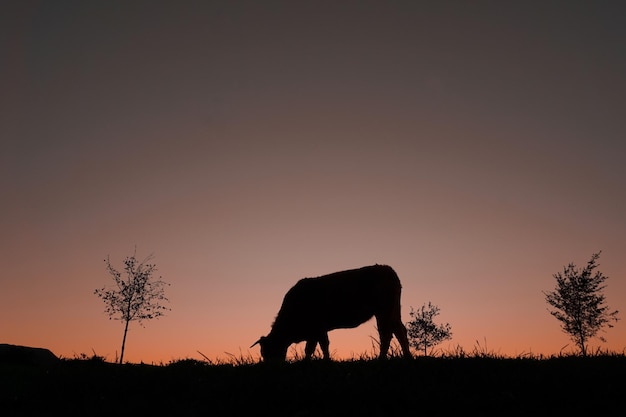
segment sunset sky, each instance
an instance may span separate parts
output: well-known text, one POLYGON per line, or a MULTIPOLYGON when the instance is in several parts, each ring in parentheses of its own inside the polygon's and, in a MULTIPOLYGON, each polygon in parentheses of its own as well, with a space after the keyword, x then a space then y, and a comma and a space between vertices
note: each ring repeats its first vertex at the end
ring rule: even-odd
MULTIPOLYGON (((438 346, 442 350, 481 347, 500 355, 545 354, 574 351, 574 345, 549 313, 543 292, 555 289, 554 275, 570 262, 582 267, 600 250, 599 270, 608 277, 605 293, 609 308, 626 310, 626 3, 614 1, 99 1, 10 1, 0 16, 0 164, 1 209, 0 226, 0 343, 45 347, 65 358, 95 353, 112 362, 119 355, 124 324, 109 319, 93 289, 114 284, 103 263, 107 255, 120 270, 125 255, 154 256, 158 276, 169 283, 170 313, 141 327, 132 323, 124 357, 130 362, 165 363, 184 358, 230 359, 230 355, 260 357, 258 346, 248 347, 269 330, 286 291, 299 279, 378 263, 393 266, 403 283, 403 320, 408 322, 410 309, 431 302, 442 310, 435 323, 450 323, 454 337, 438 346)), ((372 352, 376 324, 371 320, 357 329, 330 332, 331 355, 338 360, 372 352)), ((607 344, 594 339, 590 347, 622 352, 626 347, 624 320, 606 331, 607 344)))

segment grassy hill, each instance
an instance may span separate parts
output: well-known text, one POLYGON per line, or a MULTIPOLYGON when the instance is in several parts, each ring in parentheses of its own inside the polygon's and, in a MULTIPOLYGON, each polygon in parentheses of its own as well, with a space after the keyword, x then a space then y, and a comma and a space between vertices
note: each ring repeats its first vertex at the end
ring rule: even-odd
POLYGON ((182 360, 159 366, 139 364, 112 364, 99 358, 62 360, 52 368, 10 363, 0 364, 0 408, 3 416, 40 415, 49 414, 102 416, 121 415, 233 416, 237 415, 288 416, 380 416, 467 413, 479 415, 562 415, 571 414, 616 415, 613 410, 624 412, 626 357, 622 354, 607 354, 588 357, 566 356, 547 358, 452 357, 376 360, 322 361, 273 363, 232 363, 212 364, 203 361, 182 360))

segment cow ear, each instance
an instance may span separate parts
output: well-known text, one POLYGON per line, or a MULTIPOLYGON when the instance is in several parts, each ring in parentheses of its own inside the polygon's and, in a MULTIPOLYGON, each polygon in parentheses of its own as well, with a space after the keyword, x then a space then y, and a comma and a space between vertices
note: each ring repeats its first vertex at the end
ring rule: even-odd
POLYGON ((261 343, 264 338, 263 336, 260 338, 254 343, 250 346, 250 348, 254 347, 256 345, 261 343))

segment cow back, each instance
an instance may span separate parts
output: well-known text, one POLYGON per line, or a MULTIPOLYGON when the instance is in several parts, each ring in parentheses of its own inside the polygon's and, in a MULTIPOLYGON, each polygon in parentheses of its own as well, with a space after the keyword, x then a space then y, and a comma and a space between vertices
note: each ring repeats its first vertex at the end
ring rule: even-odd
POLYGON ((272 327, 272 331, 287 336, 294 341, 304 340, 312 334, 324 332, 334 329, 356 327, 374 316, 390 317, 399 313, 401 285, 398 276, 389 265, 373 265, 361 268, 337 272, 319 277, 301 279, 285 295, 281 308, 272 327))

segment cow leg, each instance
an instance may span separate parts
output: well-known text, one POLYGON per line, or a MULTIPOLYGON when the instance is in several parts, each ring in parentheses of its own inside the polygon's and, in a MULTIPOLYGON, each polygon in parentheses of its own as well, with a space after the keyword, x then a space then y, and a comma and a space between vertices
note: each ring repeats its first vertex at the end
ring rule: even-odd
POLYGON ((400 321, 395 323, 395 328, 393 332, 400 344, 405 358, 409 358, 413 356, 410 351, 406 328, 404 324, 400 321))
POLYGON ((307 340, 305 348, 305 359, 310 359, 313 354, 315 351, 317 344, 318 343, 316 339, 310 339, 312 340, 307 340))
POLYGON ((331 359, 330 358, 329 349, 329 342, 328 333, 324 333, 320 338, 319 343, 323 354, 323 358, 327 360, 331 359))
POLYGON ((388 323, 388 320, 386 320, 377 316, 376 318, 380 341, 380 348, 379 359, 385 359, 388 351, 393 334, 392 330, 388 323))

